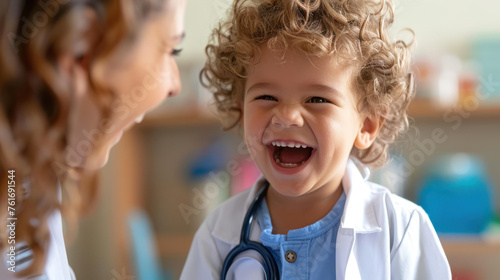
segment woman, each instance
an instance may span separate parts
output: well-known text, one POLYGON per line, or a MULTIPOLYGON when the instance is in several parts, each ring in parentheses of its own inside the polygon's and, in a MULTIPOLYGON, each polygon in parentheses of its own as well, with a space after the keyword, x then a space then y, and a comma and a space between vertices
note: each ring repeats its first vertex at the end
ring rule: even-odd
POLYGON ((74 278, 68 264, 62 235, 61 210, 70 226, 75 223, 79 213, 94 200, 95 171, 106 163, 110 148, 119 141, 123 131, 142 119, 145 113, 155 107, 166 98, 177 95, 180 91, 179 73, 174 57, 179 51, 174 48, 183 38, 183 15, 186 1, 172 0, 3 0, 0 4, 0 188, 0 212, 2 221, 7 221, 9 231, 0 233, 1 253, 8 260, 0 266, 0 279, 28 278, 44 275, 51 280, 65 280, 74 278))

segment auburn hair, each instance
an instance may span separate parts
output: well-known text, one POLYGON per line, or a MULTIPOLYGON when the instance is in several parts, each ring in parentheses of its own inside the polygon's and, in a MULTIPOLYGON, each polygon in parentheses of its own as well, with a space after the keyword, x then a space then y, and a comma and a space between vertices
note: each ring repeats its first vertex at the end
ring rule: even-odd
MULTIPOLYGON (((23 244, 33 252, 32 263, 28 268, 19 272, 18 276, 36 275, 43 272, 50 239, 50 234, 47 222, 48 217, 57 210, 61 210, 69 229, 75 229, 78 217, 96 201, 97 172, 68 167, 65 163, 64 152, 68 142, 68 121, 73 97, 72 86, 73 82, 58 71, 56 61, 61 54, 68 53, 78 58, 88 54, 88 61, 82 62, 87 68, 88 79, 92 88, 91 93, 105 117, 111 114, 111 103, 115 97, 114 93, 101 86, 106 77, 100 77, 97 70, 109 61, 109 57, 121 47, 132 42, 136 39, 142 23, 169 0, 49 0, 45 1, 31 0, 2 0, 0 4, 0 210, 1 219, 6 220, 14 212, 16 219, 16 248, 23 244), (75 35, 85 27, 89 8, 96 13, 98 23, 94 31, 98 35, 94 45, 79 45, 75 35), (8 184, 15 182, 15 203, 8 202, 8 184), (9 175, 15 170, 15 180, 10 180, 9 175)), ((8 233, 4 229, 0 233, 0 248, 3 252, 12 245, 8 242, 8 233)))

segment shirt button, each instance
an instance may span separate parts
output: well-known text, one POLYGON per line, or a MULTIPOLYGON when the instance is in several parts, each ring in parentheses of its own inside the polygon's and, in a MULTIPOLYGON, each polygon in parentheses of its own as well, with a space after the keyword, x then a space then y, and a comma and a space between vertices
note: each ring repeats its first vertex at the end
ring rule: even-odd
POLYGON ((285 258, 287 262, 291 263, 295 262, 295 261, 297 257, 295 252, 290 250, 285 253, 285 258))

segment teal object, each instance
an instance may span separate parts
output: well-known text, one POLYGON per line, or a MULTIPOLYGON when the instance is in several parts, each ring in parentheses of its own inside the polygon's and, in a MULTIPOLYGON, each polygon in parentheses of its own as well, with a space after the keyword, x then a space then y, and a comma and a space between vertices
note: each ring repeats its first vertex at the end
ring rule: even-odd
POLYGON ((476 234, 482 232, 493 219, 493 189, 487 177, 483 162, 479 158, 469 155, 461 154, 440 157, 431 163, 428 167, 422 184, 417 195, 418 202, 428 214, 435 228, 438 233, 453 233, 476 234))
POLYGON ((168 280, 172 278, 161 268, 156 249, 155 237, 153 233, 151 224, 148 216, 143 210, 135 210, 129 215, 128 220, 131 240, 132 242, 133 256, 136 275, 136 280, 168 280))
POLYGON ((480 94, 486 97, 484 101, 488 103, 492 101, 497 103, 500 102, 500 79, 500 34, 497 34, 488 36, 485 35, 477 38, 473 44, 472 52, 472 56, 475 61, 479 77, 480 94))

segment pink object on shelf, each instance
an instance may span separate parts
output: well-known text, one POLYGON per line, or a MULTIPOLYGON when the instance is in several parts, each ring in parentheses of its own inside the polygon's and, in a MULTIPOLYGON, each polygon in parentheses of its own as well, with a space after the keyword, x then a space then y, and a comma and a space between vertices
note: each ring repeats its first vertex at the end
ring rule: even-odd
POLYGON ((477 280, 482 279, 478 274, 473 271, 465 270, 456 270, 452 269, 452 279, 455 280, 477 280))
POLYGON ((261 175, 260 171, 254 163, 253 161, 246 159, 242 158, 238 160, 241 170, 238 175, 233 175, 232 179, 231 194, 232 196, 237 194, 252 186, 255 182, 261 175))

